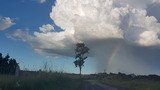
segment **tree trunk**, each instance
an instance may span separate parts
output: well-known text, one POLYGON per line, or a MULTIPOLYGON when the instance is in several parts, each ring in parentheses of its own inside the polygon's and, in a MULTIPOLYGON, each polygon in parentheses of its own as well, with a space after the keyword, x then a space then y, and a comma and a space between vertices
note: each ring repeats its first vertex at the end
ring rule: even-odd
POLYGON ((80 78, 81 76, 81 71, 82 67, 80 65, 80 78))

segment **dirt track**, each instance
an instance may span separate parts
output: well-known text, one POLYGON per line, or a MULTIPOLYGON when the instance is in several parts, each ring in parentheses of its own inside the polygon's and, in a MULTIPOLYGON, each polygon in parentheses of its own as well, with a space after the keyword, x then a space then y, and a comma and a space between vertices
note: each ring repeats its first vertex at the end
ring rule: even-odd
POLYGON ((109 85, 104 84, 96 82, 97 81, 92 80, 88 80, 84 82, 84 90, 123 90, 125 89, 120 89, 120 88, 109 85))

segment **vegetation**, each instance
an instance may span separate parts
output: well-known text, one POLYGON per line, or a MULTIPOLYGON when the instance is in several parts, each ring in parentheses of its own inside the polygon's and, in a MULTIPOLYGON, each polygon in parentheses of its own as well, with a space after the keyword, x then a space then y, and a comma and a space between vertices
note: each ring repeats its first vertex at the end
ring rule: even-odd
MULTIPOLYGON (((111 85, 120 89, 124 90, 160 90, 160 76, 154 75, 137 75, 131 74, 127 75, 123 73, 119 73, 117 74, 113 73, 107 74, 108 73, 103 73, 87 75, 82 75, 82 78, 79 78, 79 75, 75 74, 71 74, 56 72, 48 71, 47 68, 47 63, 45 63, 44 67, 44 71, 40 70, 41 71, 20 71, 18 76, 15 75, 16 71, 19 66, 15 59, 9 58, 11 57, 7 54, 4 58, 0 52, 0 90, 82 90, 83 86, 83 80, 96 80, 102 83, 111 85)), ((80 69, 80 75, 81 73, 81 69, 84 63, 84 60, 88 57, 84 56, 87 52, 88 54, 89 49, 90 48, 86 47, 84 43, 79 43, 76 45, 77 47, 75 50, 76 56, 75 58, 77 59, 74 63, 77 68, 77 65, 80 69)))
POLYGON ((86 47, 84 43, 77 43, 76 46, 75 52, 76 56, 76 58, 75 56, 76 61, 74 61, 75 66, 77 67, 78 66, 80 70, 80 76, 81 74, 81 70, 83 65, 84 67, 84 60, 87 59, 87 56, 83 56, 87 53, 88 53, 89 49, 90 48, 86 47))
POLYGON ((1 75, 0 78, 0 90, 81 90, 81 87, 79 87, 81 83, 81 80, 76 77, 78 76, 74 75, 73 75, 62 73, 42 72, 35 72, 23 71, 20 76, 16 77, 17 76, 13 76, 1 75))
POLYGON ((98 75, 96 75, 96 79, 101 82, 107 84, 120 87, 125 88, 127 90, 160 90, 160 76, 154 75, 147 75, 149 76, 141 75, 137 75, 137 76, 133 74, 127 75, 122 73, 114 74, 113 73, 107 74, 102 73, 98 75))
POLYGON ((15 59, 10 58, 9 54, 3 57, 1 53, 0 54, 0 90, 81 90, 81 81, 76 74, 70 74, 62 73, 47 71, 47 64, 45 63, 44 71, 24 71, 20 70, 19 66, 15 59), (19 70, 18 75, 16 75, 17 71, 17 69, 19 70))
POLYGON ((17 71, 18 74, 19 66, 15 59, 10 58, 9 54, 7 54, 4 58, 0 52, 0 74, 6 74, 15 75, 17 71))

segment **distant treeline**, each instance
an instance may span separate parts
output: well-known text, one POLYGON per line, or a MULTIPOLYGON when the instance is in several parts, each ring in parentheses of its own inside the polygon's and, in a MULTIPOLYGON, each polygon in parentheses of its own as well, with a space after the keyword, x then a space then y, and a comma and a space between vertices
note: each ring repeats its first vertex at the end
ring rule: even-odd
POLYGON ((18 73, 19 71, 19 66, 16 60, 12 58, 11 59, 8 53, 7 55, 3 57, 2 53, 0 53, 0 74, 14 75, 18 73))
POLYGON ((114 79, 112 78, 116 79, 121 78, 121 79, 132 80, 137 80, 135 79, 140 80, 151 80, 158 81, 156 80, 160 81, 160 76, 154 74, 146 75, 142 75, 128 74, 128 75, 124 73, 118 72, 120 73, 115 74, 117 73, 108 73, 110 74, 104 73, 92 74, 87 77, 92 78, 97 78, 101 79, 105 78, 109 78, 114 79))

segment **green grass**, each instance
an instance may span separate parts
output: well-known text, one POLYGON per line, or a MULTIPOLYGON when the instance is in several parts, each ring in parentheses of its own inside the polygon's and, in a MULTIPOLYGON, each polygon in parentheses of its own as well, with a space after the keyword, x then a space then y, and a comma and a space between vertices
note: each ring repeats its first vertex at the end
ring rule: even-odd
POLYGON ((34 74, 36 75, 32 74, 24 75, 18 77, 12 76, 4 76, 6 75, 2 76, 1 74, 0 79, 0 90, 79 90, 81 89, 80 85, 81 87, 81 80, 76 77, 77 76, 73 77, 75 76, 72 77, 72 75, 60 73, 42 73, 40 74, 34 74), (17 85, 17 81, 19 82, 19 86, 17 85))
POLYGON ((143 79, 136 80, 132 79, 134 80, 130 80, 119 78, 106 78, 98 81, 100 81, 100 82, 108 84, 117 86, 125 88, 128 90, 160 90, 160 81, 148 80, 141 80, 143 79))

